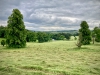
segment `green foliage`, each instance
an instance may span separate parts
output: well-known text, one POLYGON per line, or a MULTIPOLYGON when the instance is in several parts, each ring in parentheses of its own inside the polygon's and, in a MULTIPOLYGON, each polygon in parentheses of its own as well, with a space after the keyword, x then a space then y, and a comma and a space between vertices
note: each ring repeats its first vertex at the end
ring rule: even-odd
POLYGON ((64 40, 66 38, 68 41, 70 39, 71 35, 70 33, 56 33, 58 34, 53 34, 52 38, 56 40, 64 40))
POLYGON ((95 27, 93 31, 95 35, 95 41, 100 42, 100 28, 99 27, 95 27))
POLYGON ((3 46, 6 44, 5 40, 2 40, 1 42, 1 46, 2 44, 3 46))
POLYGON ((82 33, 79 33, 79 38, 76 44, 77 47, 80 48, 81 48, 82 44, 81 40, 82 42, 82 33))
POLYGON ((92 35, 92 39, 93 43, 94 44, 96 36, 96 32, 95 34, 94 29, 91 34, 92 35))
POLYGON ((59 32, 58 34, 54 34, 52 37, 52 39, 59 40, 61 40, 60 36, 61 36, 59 32))
POLYGON ((82 44, 86 45, 90 44, 91 38, 91 32, 88 25, 86 21, 82 21, 80 25, 81 27, 81 29, 79 29, 79 32, 83 33, 82 34, 82 42, 81 40, 82 44))
POLYGON ((78 37, 74 36, 74 40, 77 40, 77 38, 78 37))
POLYGON ((59 39, 60 38, 62 40, 64 40, 65 36, 64 35, 60 35, 59 39))
POLYGON ((68 41, 69 39, 70 41, 71 34, 69 33, 62 33, 68 41))
POLYGON ((27 42, 36 42, 37 38, 37 36, 36 32, 34 32, 27 30, 27 34, 26 39, 27 42))
POLYGON ((7 45, 8 47, 19 48, 27 46, 26 45, 26 32, 23 20, 23 16, 19 10, 17 9, 13 9, 12 13, 8 18, 8 23, 7 27, 6 38, 7 45))
POLYGON ((0 26, 0 38, 4 38, 5 36, 5 31, 6 27, 0 26))
POLYGON ((37 34, 37 38, 39 43, 46 42, 50 41, 51 39, 51 35, 48 33, 42 32, 38 32, 37 34))

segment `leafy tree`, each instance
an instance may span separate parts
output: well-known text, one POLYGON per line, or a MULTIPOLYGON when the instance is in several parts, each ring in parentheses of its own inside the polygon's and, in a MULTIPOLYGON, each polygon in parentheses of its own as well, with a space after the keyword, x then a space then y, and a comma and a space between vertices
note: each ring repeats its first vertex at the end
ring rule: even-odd
POLYGON ((1 46, 2 44, 3 46, 6 44, 5 40, 2 40, 1 42, 1 46))
POLYGON ((81 42, 83 45, 87 45, 90 44, 91 38, 91 32, 88 25, 86 21, 82 21, 80 25, 81 26, 81 30, 80 28, 79 31, 82 35, 82 38, 81 42))
POLYGON ((70 40, 71 36, 71 34, 69 33, 64 33, 65 38, 68 40, 70 40))
POLYGON ((8 18, 8 22, 7 20, 8 24, 7 27, 6 38, 7 46, 10 47, 17 48, 21 48, 26 46, 26 32, 23 20, 23 16, 19 10, 17 9, 13 9, 12 13, 8 18))
POLYGON ((37 38, 39 43, 46 42, 50 41, 50 36, 51 38, 50 34, 43 32, 38 32, 37 34, 37 38))
POLYGON ((26 41, 29 42, 36 42, 37 38, 36 32, 28 31, 27 32, 26 41))
POLYGON ((99 27, 95 27, 93 31, 95 35, 95 40, 96 42, 100 42, 100 28, 99 27))
POLYGON ((64 40, 65 37, 68 41, 70 39, 71 35, 70 33, 56 33, 58 34, 54 34, 52 37, 53 39, 58 40, 64 40))
POLYGON ((60 35, 59 39, 62 40, 64 40, 65 36, 64 35, 60 35))

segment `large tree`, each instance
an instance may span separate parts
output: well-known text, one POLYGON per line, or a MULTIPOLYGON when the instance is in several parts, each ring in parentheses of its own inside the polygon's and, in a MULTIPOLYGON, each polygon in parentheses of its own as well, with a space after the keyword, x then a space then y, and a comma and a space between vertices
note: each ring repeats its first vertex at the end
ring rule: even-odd
POLYGON ((90 44, 91 38, 91 32, 88 25, 86 21, 82 21, 80 25, 81 29, 80 27, 79 31, 82 35, 82 39, 81 42, 83 45, 87 45, 90 44))
POLYGON ((23 16, 19 10, 17 9, 13 9, 12 13, 8 18, 7 24, 8 23, 7 27, 6 38, 7 46, 10 47, 17 48, 21 48, 26 46, 26 33, 25 26, 23 20, 23 16))

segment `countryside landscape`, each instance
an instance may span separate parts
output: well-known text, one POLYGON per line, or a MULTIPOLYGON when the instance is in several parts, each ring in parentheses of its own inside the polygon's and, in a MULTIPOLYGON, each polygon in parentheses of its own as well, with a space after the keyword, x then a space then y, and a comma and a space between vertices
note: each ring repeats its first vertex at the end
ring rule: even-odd
POLYGON ((26 0, 20 1, 12 1, 12 2, 8 0, 7 3, 6 3, 5 0, 0 2, 0 8, 4 7, 1 12, 0 21, 0 69, 0 75, 100 75, 100 22, 96 12, 89 13, 90 11, 98 9, 100 7, 99 5, 100 1, 98 0, 94 1, 92 0, 86 1, 80 0, 82 1, 76 0, 72 0, 68 1, 64 0, 60 1, 61 0, 51 0, 53 1, 45 0, 30 0, 28 3, 26 0), (7 9, 9 8, 10 10, 10 14, 8 10, 8 13, 4 14, 5 10, 3 9, 7 9), (69 8, 73 8, 77 10, 79 11, 77 12, 78 11, 72 13, 72 10, 69 8), (80 8, 75 8, 80 5, 80 8), (58 12, 59 8, 62 11, 58 12), (70 6, 66 7, 66 4, 70 6), (85 10, 89 11, 87 12, 83 11, 85 10), (8 4, 4 6, 3 4, 4 4, 8 4), (89 8, 90 6, 94 8, 89 8), (33 5, 30 4, 33 3, 33 5), (64 14, 67 13, 67 15, 64 14), (95 16, 94 18, 92 17, 95 16))

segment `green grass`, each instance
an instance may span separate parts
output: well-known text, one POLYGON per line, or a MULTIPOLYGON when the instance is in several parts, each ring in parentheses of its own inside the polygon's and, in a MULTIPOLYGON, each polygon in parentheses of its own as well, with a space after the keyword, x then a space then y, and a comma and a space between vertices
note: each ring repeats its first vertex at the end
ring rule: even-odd
POLYGON ((13 49, 7 49, 7 48, 0 45, 0 75, 100 75, 100 43, 96 43, 93 45, 94 44, 84 46, 80 49, 75 46, 75 42, 77 41, 52 41, 54 42, 40 43, 31 43, 33 42, 27 43, 27 48, 13 49))

